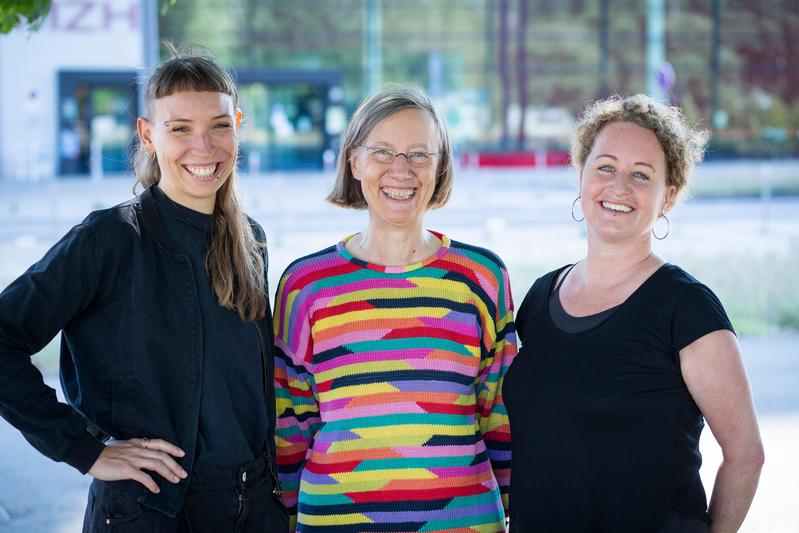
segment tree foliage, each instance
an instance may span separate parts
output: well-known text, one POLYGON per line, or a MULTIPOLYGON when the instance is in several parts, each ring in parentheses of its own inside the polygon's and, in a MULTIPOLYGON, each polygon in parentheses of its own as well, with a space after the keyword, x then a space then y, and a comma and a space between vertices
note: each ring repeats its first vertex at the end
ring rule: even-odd
POLYGON ((0 4, 0 34, 8 34, 19 25, 26 24, 31 31, 38 29, 44 21, 49 12, 51 4, 51 0, 3 0, 0 4))

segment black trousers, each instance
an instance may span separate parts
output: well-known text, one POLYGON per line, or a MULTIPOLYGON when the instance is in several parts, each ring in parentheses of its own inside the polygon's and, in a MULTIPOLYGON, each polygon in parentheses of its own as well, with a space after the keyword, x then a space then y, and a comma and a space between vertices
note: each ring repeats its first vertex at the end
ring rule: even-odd
POLYGON ((129 488, 133 482, 106 482, 94 479, 91 486, 84 520, 83 533, 107 532, 190 533, 288 533, 288 514, 282 503, 273 496, 273 483, 264 458, 260 458, 250 464, 235 468, 226 468, 196 465, 193 469, 182 509, 174 518, 140 504, 137 500, 137 491, 132 492, 129 488))

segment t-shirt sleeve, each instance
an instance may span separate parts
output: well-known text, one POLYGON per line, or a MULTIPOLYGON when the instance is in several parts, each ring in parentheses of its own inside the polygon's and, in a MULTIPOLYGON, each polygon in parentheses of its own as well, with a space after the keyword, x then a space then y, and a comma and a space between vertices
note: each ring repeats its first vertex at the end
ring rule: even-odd
POLYGON ((680 291, 678 300, 673 313, 671 334, 673 345, 678 352, 698 339, 712 332, 719 330, 728 330, 735 333, 734 329, 718 297, 707 287, 701 283, 695 282, 687 285, 680 291))

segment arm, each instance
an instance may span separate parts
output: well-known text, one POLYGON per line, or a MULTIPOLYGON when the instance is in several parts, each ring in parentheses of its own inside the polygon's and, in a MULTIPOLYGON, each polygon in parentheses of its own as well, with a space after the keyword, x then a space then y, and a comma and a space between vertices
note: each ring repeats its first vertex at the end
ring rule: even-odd
POLYGON ((276 437, 278 473, 283 491, 283 501, 290 514, 291 531, 295 529, 300 479, 308 449, 321 423, 318 398, 311 373, 307 369, 312 351, 308 318, 298 311, 301 304, 289 288, 291 282, 284 276, 279 285, 275 301, 274 327, 275 335, 275 388, 277 420, 276 437))
POLYGON ((706 419, 723 452, 723 460, 717 473, 708 511, 713 519, 711 533, 724 533, 738 531, 748 511, 755 493, 764 459, 764 453, 750 391, 737 340, 731 331, 719 330, 707 334, 680 350, 681 370, 689 391, 706 419))
POLYGON ((503 267, 496 307, 498 315, 493 319, 494 327, 483 333, 491 336, 490 342, 491 348, 481 362, 481 366, 477 386, 477 418, 479 427, 484 439, 494 474, 498 484, 503 504, 507 515, 511 460, 510 441, 511 435, 507 413, 502 397, 502 385, 505 374, 517 352, 516 339, 513 317, 513 305, 507 273, 503 267))
POLYGON ((103 444, 92 437, 86 430, 86 422, 80 414, 71 407, 58 401, 54 390, 46 385, 40 373, 32 363, 31 356, 39 351, 63 328, 89 306, 99 289, 102 272, 96 243, 88 226, 80 225, 74 228, 47 252, 44 257, 8 286, 0 296, 0 414, 23 434, 26 439, 39 451, 55 461, 65 461, 85 474, 103 449, 103 444))
POLYGON ((100 295, 104 272, 100 247, 89 226, 82 224, 74 228, 0 295, 0 414, 16 427, 35 448, 53 460, 66 462, 80 471, 104 480, 135 479, 156 493, 157 485, 141 468, 152 470, 175 482, 186 474, 168 454, 181 456, 183 451, 161 440, 145 441, 140 440, 115 442, 113 446, 106 446, 87 432, 87 423, 83 416, 71 407, 58 401, 54 390, 46 385, 40 373, 32 363, 31 356, 41 350, 57 333, 82 315, 100 295), (148 448, 141 446, 146 441, 148 448))

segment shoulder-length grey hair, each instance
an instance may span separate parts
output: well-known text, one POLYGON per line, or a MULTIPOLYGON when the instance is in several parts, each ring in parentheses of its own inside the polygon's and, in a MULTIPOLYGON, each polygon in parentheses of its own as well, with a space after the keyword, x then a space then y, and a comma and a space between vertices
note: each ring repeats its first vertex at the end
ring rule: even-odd
POLYGON ((361 144, 379 122, 399 111, 406 109, 417 109, 429 113, 436 126, 439 147, 438 164, 436 172, 436 186, 427 208, 433 209, 441 207, 446 204, 451 194, 454 173, 451 147, 446 125, 430 99, 420 88, 407 85, 394 85, 373 95, 361 102, 351 119, 341 140, 338 159, 336 180, 333 189, 326 199, 337 206, 358 209, 365 209, 367 204, 362 192, 360 184, 353 176, 350 161, 353 148, 361 144))

